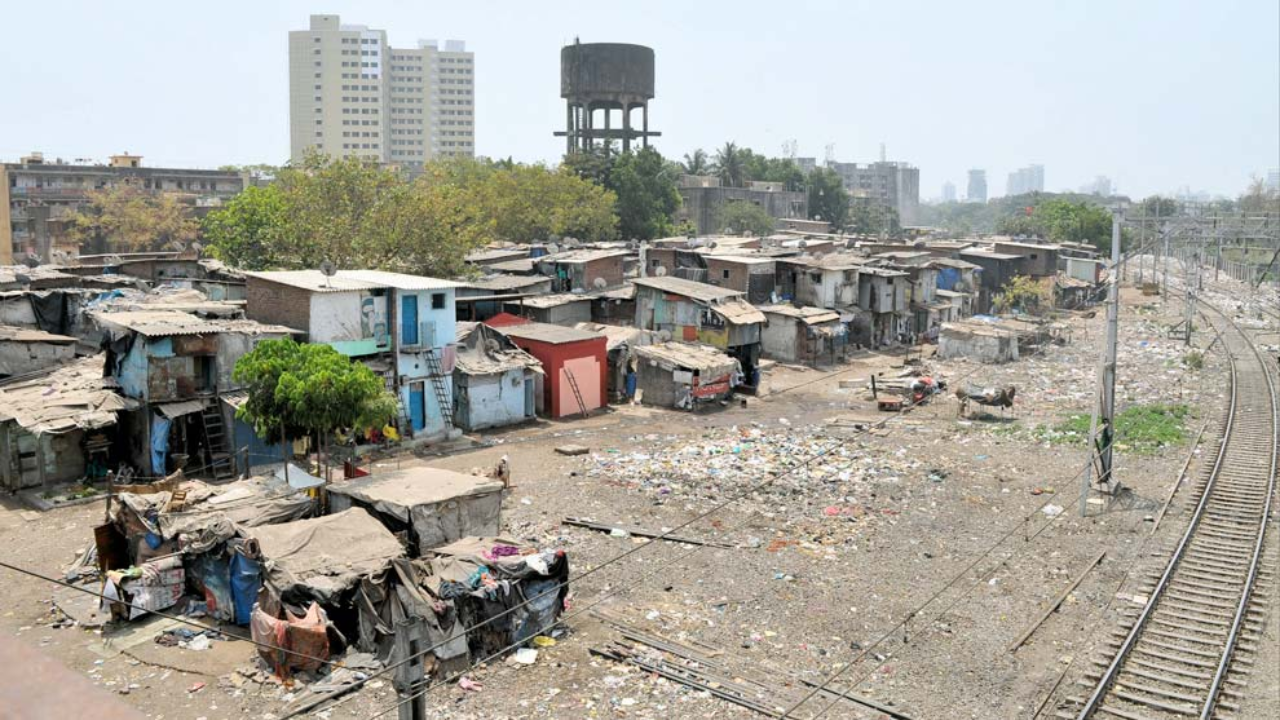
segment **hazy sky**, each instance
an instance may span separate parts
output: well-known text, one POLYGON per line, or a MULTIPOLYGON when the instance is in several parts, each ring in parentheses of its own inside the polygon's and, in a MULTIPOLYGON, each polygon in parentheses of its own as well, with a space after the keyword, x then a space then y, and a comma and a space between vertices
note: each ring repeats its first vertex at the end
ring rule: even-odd
POLYGON ((477 153, 529 161, 558 159, 564 142, 551 136, 564 122, 564 105, 558 96, 559 48, 577 35, 585 42, 632 42, 652 46, 657 54, 657 96, 650 108, 651 127, 664 133, 657 146, 669 158, 731 140, 769 154, 780 154, 785 140, 796 139, 801 154, 822 158, 829 143, 840 161, 873 161, 885 142, 889 157, 921 167, 921 197, 937 197, 944 180, 954 181, 963 197, 967 167, 986 168, 992 195, 1003 194, 1007 172, 1034 161, 1046 165, 1046 190, 1073 189, 1102 173, 1127 194, 1139 196, 1180 186, 1234 195, 1255 175, 1280 166, 1280 4, 1275 0, 1004 2, 856 2, 647 0, 633 3, 520 1, 385 2, 222 0, 216 3, 48 1, 0 4, 5 36, 0 45, 0 160, 40 149, 50 156, 96 158, 126 150, 144 155, 148 165, 210 167, 229 163, 284 162, 289 154, 287 31, 306 28, 311 13, 339 13, 343 21, 385 29, 393 46, 412 46, 420 38, 460 38, 476 53, 477 153))

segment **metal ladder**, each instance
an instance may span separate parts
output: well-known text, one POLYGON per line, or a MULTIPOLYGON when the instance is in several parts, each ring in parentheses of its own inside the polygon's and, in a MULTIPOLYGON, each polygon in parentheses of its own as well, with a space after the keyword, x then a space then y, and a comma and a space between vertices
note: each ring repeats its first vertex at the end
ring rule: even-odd
POLYGON ((209 469, 215 479, 226 479, 233 478, 236 472, 233 458, 227 447, 227 440, 222 416, 219 406, 216 401, 214 404, 205 406, 201 412, 201 416, 209 459, 209 469))
POLYGON ((445 384, 441 359, 436 349, 433 348, 425 352, 425 360, 429 370, 431 382, 446 428, 454 428, 452 399, 445 384))
POLYGON ((586 417, 590 414, 585 406, 585 402, 574 374, 569 368, 565 367, 563 371, 578 405, 581 417, 586 417))

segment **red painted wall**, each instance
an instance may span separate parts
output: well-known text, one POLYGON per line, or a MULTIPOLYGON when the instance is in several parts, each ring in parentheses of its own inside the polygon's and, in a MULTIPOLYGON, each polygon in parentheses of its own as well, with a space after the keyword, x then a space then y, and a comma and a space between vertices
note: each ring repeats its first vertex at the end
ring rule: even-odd
POLYGON ((607 352, 607 338, 603 337, 560 344, 555 344, 511 336, 511 340, 519 347, 535 357, 542 363, 545 375, 545 386, 544 399, 549 397, 551 406, 548 414, 552 418, 558 418, 578 410, 573 407, 561 408, 559 400, 560 394, 561 371, 566 360, 594 356, 598 362, 598 377, 594 379, 578 378, 578 383, 598 382, 600 389, 600 398, 607 398, 607 373, 608 369, 607 352))

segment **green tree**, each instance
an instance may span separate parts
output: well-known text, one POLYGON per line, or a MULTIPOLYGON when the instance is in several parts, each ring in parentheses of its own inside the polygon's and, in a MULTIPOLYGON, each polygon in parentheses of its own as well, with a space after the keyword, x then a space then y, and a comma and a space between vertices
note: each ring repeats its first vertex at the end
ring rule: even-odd
POLYGON ((996 295, 993 302, 997 312, 1006 313, 1014 311, 1037 315, 1046 312, 1052 308, 1052 292, 1048 283, 1037 281, 1029 277, 1018 275, 1009 280, 996 295))
POLYGON ((723 185, 729 187, 740 187, 744 185, 746 179, 743 154, 734 142, 726 142, 722 148, 716 152, 714 171, 720 178, 723 185))
POLYGON ((1268 213, 1273 214, 1280 213, 1280 190, 1267 186, 1262 178, 1254 177, 1244 194, 1239 197, 1237 204, 1240 212, 1252 214, 1268 213))
POLYGON ((202 222, 201 230, 207 248, 213 256, 232 266, 248 270, 263 270, 288 264, 290 249, 285 242, 285 199, 277 184, 261 187, 249 187, 219 208, 209 213, 202 222))
POLYGON ((672 170, 660 154, 652 148, 644 148, 638 152, 621 154, 615 161, 608 186, 617 196, 617 213, 622 237, 628 239, 652 239, 670 235, 673 228, 673 217, 681 201, 672 170))
POLYGON ((822 220, 830 223, 834 232, 838 232, 843 229, 848 221, 850 205, 850 197, 837 173, 828 168, 818 168, 808 175, 808 208, 810 218, 822 220))
POLYGON ((487 231, 493 239, 524 243, 549 240, 558 237, 570 237, 590 241, 610 240, 617 237, 618 218, 613 214, 617 197, 612 191, 582 178, 569 168, 551 169, 543 165, 517 165, 509 170, 496 170, 479 186, 470 189, 480 217, 484 219, 487 231))
POLYGON ((237 417, 251 425, 258 436, 273 444, 301 437, 314 437, 318 447, 324 447, 335 431, 342 429, 361 431, 371 427, 381 427, 396 416, 396 398, 386 390, 384 381, 363 364, 349 359, 330 346, 321 344, 300 344, 290 339, 264 340, 235 363, 232 378, 247 390, 247 400, 237 411, 237 417))
POLYGON ((701 149, 695 149, 692 154, 685 154, 681 164, 683 172, 692 175, 709 175, 713 170, 709 157, 705 151, 701 149))
POLYGON ((723 203, 717 214, 717 227, 722 229, 731 234, 748 234, 758 237, 766 236, 772 234, 776 227, 776 220, 762 208, 754 203, 745 201, 723 203))
POLYGON ((1157 195, 1146 198, 1133 209, 1132 214, 1149 216, 1171 217, 1180 213, 1181 209, 1179 203, 1172 198, 1162 197, 1157 195))
POLYGON ((897 211, 893 208, 864 199, 850 204, 846 226, 847 231, 856 234, 895 237, 900 234, 901 228, 897 211))
POLYGON ((199 226, 190 208, 171 194, 144 190, 137 180, 129 180, 104 189, 91 191, 87 206, 69 217, 68 234, 72 239, 82 243, 92 243, 101 250, 106 252, 152 250, 164 248, 181 249, 197 238, 199 226))
POLYGON ((594 146, 586 150, 567 154, 563 157, 562 166, 571 170, 581 178, 595 183, 606 188, 610 187, 610 175, 612 171, 616 154, 611 149, 598 146, 594 146))

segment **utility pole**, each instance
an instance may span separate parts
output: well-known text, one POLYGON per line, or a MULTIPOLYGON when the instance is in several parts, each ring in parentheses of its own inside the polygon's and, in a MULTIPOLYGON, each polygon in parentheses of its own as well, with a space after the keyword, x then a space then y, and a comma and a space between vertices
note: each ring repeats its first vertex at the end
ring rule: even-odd
POLYGON ((1114 487, 1112 473, 1114 430, 1115 388, 1117 357, 1119 299, 1120 292, 1118 271, 1120 260, 1121 223, 1122 208, 1118 206, 1112 209, 1113 215, 1111 262, 1108 280, 1108 302, 1105 346, 1099 368, 1098 398, 1091 417, 1089 449, 1093 456, 1083 477, 1080 500, 1080 516, 1085 518, 1089 493, 1095 484, 1101 489, 1110 492, 1114 487))

